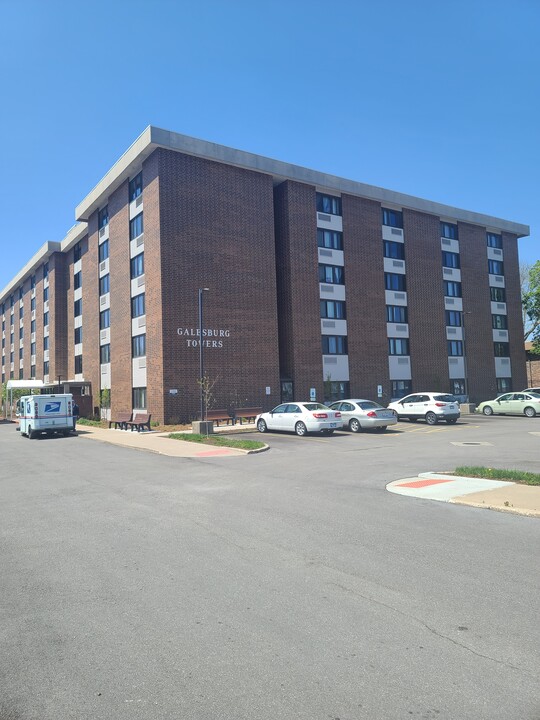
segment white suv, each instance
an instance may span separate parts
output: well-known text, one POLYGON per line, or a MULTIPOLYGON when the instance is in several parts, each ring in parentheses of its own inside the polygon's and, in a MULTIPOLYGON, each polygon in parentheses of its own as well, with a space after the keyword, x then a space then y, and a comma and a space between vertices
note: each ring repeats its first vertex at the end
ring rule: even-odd
POLYGON ((407 417, 411 422, 415 422, 419 419, 424 419, 430 425, 435 425, 440 420, 444 420, 450 424, 455 424, 460 416, 459 404, 457 400, 453 395, 449 394, 433 392, 425 392, 411 394, 397 401, 391 403, 387 406, 396 412, 399 420, 407 417))

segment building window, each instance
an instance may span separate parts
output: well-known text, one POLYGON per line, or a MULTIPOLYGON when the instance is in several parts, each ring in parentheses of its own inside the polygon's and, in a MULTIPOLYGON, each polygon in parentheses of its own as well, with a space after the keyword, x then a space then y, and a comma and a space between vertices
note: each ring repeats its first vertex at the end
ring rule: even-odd
POLYGON ((14 306, 15 300, 14 295, 11 295, 10 298, 10 308, 13 308, 14 306))
POLYGON ((49 374, 49 361, 45 361, 43 364, 43 374, 44 376, 49 374))
POLYGON ((74 316, 77 317, 82 315, 82 299, 79 299, 74 302, 74 316))
POLYGON ((33 320, 31 322, 31 333, 35 333, 36 331, 36 322, 37 321, 33 320))
POLYGON ((78 243, 74 246, 73 250, 74 254, 74 263, 78 262, 81 258, 82 252, 80 243, 78 243))
POLYGON ((145 294, 143 293, 136 296, 131 299, 131 314, 132 318, 143 316, 145 313, 145 294))
POLYGON ((146 334, 143 334, 132 337, 132 358, 143 357, 146 355, 146 334))
POLYGON ((340 319, 346 319, 345 301, 320 300, 320 310, 321 318, 340 319))
POLYGON ((82 287, 82 272, 80 271, 74 274, 74 289, 76 290, 82 287))
POLYGON ((19 339, 22 340, 23 338, 23 327, 20 327, 19 330, 19 339))
POLYGON ((131 202, 141 195, 143 190, 142 181, 142 171, 134 178, 129 182, 129 201, 131 202))
POLYGON ((385 285, 386 290, 401 291, 406 291, 406 279, 404 274, 388 273, 384 273, 385 285))
POLYGON ((31 356, 35 356, 36 352, 36 344, 37 343, 33 342, 31 344, 31 356))
POLYGON ((391 393, 391 397, 397 399, 404 397, 412 392, 412 384, 411 380, 393 380, 391 384, 392 386, 391 393))
POLYGON ((46 311, 43 315, 43 323, 44 327, 48 326, 49 322, 49 313, 47 312, 46 311))
POLYGON ((462 327, 462 312, 456 311, 446 310, 445 315, 446 313, 446 325, 452 327, 462 327))
POLYGON ((344 285, 344 268, 340 266, 335 266, 329 265, 319 264, 319 282, 326 283, 344 285))
POLYGON ((10 363, 13 363, 14 361, 14 351, 11 351, 10 354, 10 363))
POLYGON ((74 344, 76 345, 82 343, 83 335, 82 325, 81 327, 76 327, 74 330, 74 344))
POLYGON ((404 244, 398 242, 388 241, 384 240, 383 243, 383 249, 384 257, 388 258, 399 259, 404 259, 405 255, 404 250, 404 244))
POLYGON ((347 381, 324 381, 324 399, 325 403, 335 402, 350 397, 349 382, 347 381))
POLYGON ((24 307, 22 304, 19 309, 19 317, 21 320, 24 316, 24 307))
POLYGON ((107 309, 101 312, 100 313, 100 329, 105 329, 110 327, 110 311, 111 310, 107 309))
POLYGON ((452 224, 445 222, 441 222, 440 227, 441 237, 445 238, 454 239, 458 239, 458 225, 452 224))
POLYGON ((403 215, 401 211, 391 210, 392 209, 381 208, 382 212, 382 225, 398 228, 403 228, 403 215))
POLYGON ((24 373, 23 368, 20 368, 19 371, 19 380, 22 380, 24 376, 24 373))
POLYGON ((444 295, 450 297, 462 297, 462 291, 460 282, 448 281, 444 281, 444 295))
POLYGON ((140 387, 138 388, 133 388, 132 393, 132 397, 133 409, 146 409, 147 405, 147 391, 146 387, 140 387))
POLYGON ((48 286, 43 289, 43 300, 44 302, 48 301, 49 297, 49 288, 48 286))
POLYGON ((505 288, 490 287, 490 294, 492 302, 506 302, 506 297, 505 288))
POLYGON ((13 330, 10 334, 10 344, 12 345, 14 342, 14 335, 13 330))
POLYGON ((131 259, 131 279, 133 279, 142 276, 144 273, 144 253, 140 254, 131 259))
POLYGON ((49 270, 49 263, 45 263, 43 266, 43 279, 47 279, 48 278, 49 270))
POLYGON ((458 253, 443 251, 442 254, 442 264, 444 267, 458 269, 460 268, 460 257, 458 253))
POLYGON ((23 287, 21 286, 18 291, 18 295, 20 301, 21 300, 23 299, 23 287))
POLYGON ((83 372, 83 356, 81 355, 76 355, 75 358, 75 374, 82 374, 83 372))
POLYGON ((44 350, 48 350, 49 348, 49 336, 45 336, 43 339, 43 348, 44 350))
POLYGON ((99 261, 100 263, 107 259, 109 256, 109 240, 105 240, 104 242, 99 245, 98 252, 99 261))
POLYGON ((36 379, 36 367, 35 365, 31 365, 31 369, 30 376, 31 374, 31 379, 36 379))
POLYGON ((105 364, 110 363, 110 344, 105 344, 107 345, 102 345, 100 348, 100 360, 101 364, 105 364))
POLYGON ((497 378, 497 390, 498 394, 507 392, 512 391, 512 382, 511 378, 497 378))
POLYGON ((36 306, 36 298, 34 297, 32 298, 31 299, 31 309, 32 311, 35 310, 36 306))
POLYGON ((508 329, 507 316, 505 315, 500 315, 492 314, 492 325, 493 329, 506 330, 508 329))
POLYGON ((343 236, 341 232, 317 228, 317 237, 318 247, 339 250, 343 250, 343 236))
POLYGON ((108 205, 98 211, 98 229, 101 229, 108 225, 109 221, 108 205))
POLYGON ((342 355, 347 354, 347 336, 330 336, 324 335, 322 338, 322 354, 342 355))
POLYGON ((141 213, 130 221, 130 241, 138 237, 143 234, 143 213, 141 213))
POLYGON ((489 274, 498 275, 504 275, 504 266, 503 262, 496 260, 488 259, 488 270, 489 274))
POLYGON ((447 340, 448 356, 463 356, 463 345, 462 341, 458 340, 447 340))
POLYGON ((106 274, 99 279, 99 292, 100 296, 109 293, 110 289, 110 278, 109 274, 106 274))
POLYGON ((341 204, 341 198, 333 196, 317 193, 316 199, 317 211, 329 214, 338 215, 342 215, 341 204))
POLYGON ((456 396, 465 395, 465 379, 451 379, 451 386, 450 390, 451 394, 456 396))
POLYGON ((409 356, 409 340, 406 338, 388 338, 389 355, 409 356))
POLYGON ((36 277, 35 275, 36 274, 32 275, 30 280, 31 288, 32 289, 34 289, 36 285, 36 277))
POLYGON ((21 346, 19 349, 19 360, 22 360, 23 358, 23 350, 24 350, 21 346))
POLYGON ((396 323, 407 323, 408 319, 407 306, 402 306, 386 305, 386 318, 387 322, 396 323))
POLYGON ((509 343, 505 342, 494 342, 494 353, 495 357, 509 357, 510 353, 509 352, 509 343))
POLYGON ((494 248, 502 249, 502 236, 497 234, 487 232, 487 246, 494 248))

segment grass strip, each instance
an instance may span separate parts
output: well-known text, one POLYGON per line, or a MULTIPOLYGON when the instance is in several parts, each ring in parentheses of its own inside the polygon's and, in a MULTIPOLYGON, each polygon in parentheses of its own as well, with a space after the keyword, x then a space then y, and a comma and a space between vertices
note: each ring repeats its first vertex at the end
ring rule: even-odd
POLYGON ((518 483, 535 486, 540 485, 540 474, 516 470, 501 469, 478 466, 462 466, 456 468, 453 474, 460 476, 476 477, 488 479, 511 481, 518 483))
POLYGON ((85 418, 79 418, 77 424, 88 426, 97 427, 105 427, 105 425, 102 421, 92 420, 85 418))
POLYGON ((206 445, 226 447, 248 450, 255 450, 264 447, 265 443, 259 441, 234 439, 211 435, 208 436, 200 434, 172 433, 167 436, 172 439, 198 443, 206 445))

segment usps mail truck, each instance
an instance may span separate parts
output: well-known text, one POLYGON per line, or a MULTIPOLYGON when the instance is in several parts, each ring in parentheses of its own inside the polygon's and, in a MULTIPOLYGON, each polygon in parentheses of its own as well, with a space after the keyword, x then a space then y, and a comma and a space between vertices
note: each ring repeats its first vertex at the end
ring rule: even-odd
POLYGON ((25 436, 31 439, 43 434, 61 433, 67 436, 74 429, 73 406, 72 394, 44 394, 24 396, 19 399, 19 427, 21 436, 25 436))

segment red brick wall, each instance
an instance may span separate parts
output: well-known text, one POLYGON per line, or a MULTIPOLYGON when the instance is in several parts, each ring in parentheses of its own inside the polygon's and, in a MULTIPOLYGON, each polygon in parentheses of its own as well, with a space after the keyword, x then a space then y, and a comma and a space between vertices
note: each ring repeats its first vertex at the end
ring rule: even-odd
MULTIPOLYGON (((43 264, 36 269, 36 281, 35 290, 36 306, 35 310, 36 332, 36 379, 44 379, 43 370, 43 328, 43 310, 44 306, 43 297, 43 290, 44 286, 43 277, 43 264)), ((49 373, 49 379, 52 380, 52 377, 49 373)))
MULTIPOLYGON (((273 407, 279 400, 278 350, 273 222, 272 178, 266 175, 159 149, 159 169, 163 338, 165 420, 195 418, 199 413, 199 347, 188 347, 187 338, 177 335, 177 328, 194 329, 198 328, 198 288, 209 287, 204 297, 204 326, 209 329, 229 331, 229 337, 207 337, 210 343, 223 343, 222 347, 204 347, 205 371, 216 382, 213 389, 215 409, 252 406, 273 407), (167 393, 170 388, 179 389, 176 398, 167 393), (264 393, 267 386, 272 389, 269 397, 264 393)), ((150 290, 159 279, 154 277, 155 266, 151 265, 146 280, 150 290)))
POLYGON ((315 187, 287 180, 275 189, 275 221, 279 330, 282 377, 293 381, 294 398, 301 401, 310 399, 309 389, 315 386, 318 399, 322 401, 324 395, 319 297, 316 203, 315 187))
POLYGON ((467 370, 470 401, 476 403, 495 396, 497 392, 496 383, 492 324, 486 234, 485 228, 459 222, 458 227, 462 282, 467 370))
POLYGON ((512 388, 517 391, 528 387, 527 379, 522 312, 518 249, 516 236, 509 233, 502 233, 503 245, 505 281, 507 300, 508 325, 512 374, 512 388))
POLYGON ((66 255, 62 253, 53 253, 49 259, 49 372, 51 381, 56 381, 59 375, 64 380, 68 379, 67 356, 67 282, 66 255))
POLYGON ((31 323, 31 286, 30 278, 27 278, 23 285, 23 309, 24 307, 23 324, 24 334, 23 338, 24 342, 23 357, 24 379, 31 379, 31 335, 30 331, 31 323))
MULTIPOLYGON (((98 268, 98 238, 97 211, 89 218, 88 227, 88 235, 80 241, 81 251, 82 313, 83 369, 84 380, 91 383, 93 411, 99 404, 100 376, 99 335, 99 291, 98 268)), ((68 306, 68 314, 70 318, 69 333, 69 347, 70 377, 74 378, 74 333, 73 290, 74 277, 72 264, 74 259, 72 250, 70 254, 69 284, 70 290, 70 302, 68 306)))
MULTIPOLYGON (((131 355, 131 323, 129 229, 128 183, 124 182, 109 198, 108 206, 109 214, 109 236, 110 250, 109 265, 110 269, 111 365, 111 411, 113 416, 120 412, 130 412, 132 408, 131 355)), ((99 287, 96 293, 99 301, 99 287)))
POLYGON ((412 380, 413 390, 450 391, 446 332, 440 229, 440 221, 438 217, 410 210, 404 208, 403 217, 408 308, 412 380))
POLYGON ((381 224, 381 203, 344 194, 342 199, 347 319, 350 381, 351 397, 365 397, 377 400, 377 385, 383 385, 383 400, 389 402, 391 398, 391 388, 389 376, 386 324, 383 248, 381 224))

